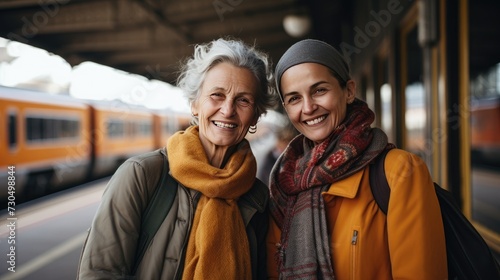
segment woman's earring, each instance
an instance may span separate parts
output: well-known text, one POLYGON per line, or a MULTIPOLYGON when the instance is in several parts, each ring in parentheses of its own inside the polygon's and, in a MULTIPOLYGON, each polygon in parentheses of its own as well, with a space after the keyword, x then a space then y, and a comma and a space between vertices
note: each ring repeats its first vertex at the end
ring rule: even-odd
POLYGON ((256 133, 257 129, 257 125, 252 125, 254 126, 250 126, 249 129, 249 133, 253 134, 256 133))

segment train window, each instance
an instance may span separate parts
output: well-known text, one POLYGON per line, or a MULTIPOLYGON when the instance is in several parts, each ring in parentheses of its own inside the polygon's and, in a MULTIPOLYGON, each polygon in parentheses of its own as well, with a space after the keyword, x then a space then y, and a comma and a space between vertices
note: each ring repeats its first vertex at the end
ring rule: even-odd
POLYGON ((152 134, 152 124, 148 121, 130 121, 126 122, 119 120, 109 120, 108 123, 108 136, 112 138, 118 138, 127 136, 128 137, 133 137, 148 136, 152 134))
POLYGON ((107 136, 110 138, 121 138, 125 136, 125 124, 122 120, 116 119, 109 119, 107 122, 107 136))
POLYGON ((61 121, 60 125, 60 129, 61 137, 74 137, 78 135, 79 131, 79 122, 61 121))
POLYGON ((138 131, 137 126, 138 128, 138 126, 137 122, 127 122, 127 135, 131 137, 136 136, 138 131))
POLYGON ((30 117, 26 119, 26 140, 30 141, 34 141, 42 139, 42 132, 40 132, 44 129, 42 127, 42 122, 40 118, 30 117))
POLYGON ((471 216, 474 221, 480 224, 493 234, 488 235, 490 240, 500 247, 500 203, 500 188, 498 183, 500 178, 500 51, 498 47, 500 35, 500 18, 497 14, 500 8, 500 1, 478 1, 468 6, 469 20, 468 44, 469 48, 470 112, 469 118, 470 124, 470 152, 471 164, 470 168, 471 204, 471 216))
POLYGON ((12 150, 16 148, 17 146, 17 115, 14 113, 9 113, 8 120, 8 137, 9 149, 12 150))
POLYGON ((148 122, 148 121, 144 121, 140 123, 139 126, 140 135, 145 136, 151 135, 152 133, 152 128, 151 123, 148 122))
POLYGON ((46 142, 56 140, 79 139, 80 122, 76 118, 72 119, 70 118, 66 119, 49 117, 43 116, 26 116, 26 138, 27 142, 46 142))

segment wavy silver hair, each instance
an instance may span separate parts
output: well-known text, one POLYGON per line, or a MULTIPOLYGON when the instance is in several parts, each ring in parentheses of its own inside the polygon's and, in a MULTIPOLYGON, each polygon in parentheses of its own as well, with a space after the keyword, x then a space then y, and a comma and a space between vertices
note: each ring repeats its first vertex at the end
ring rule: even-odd
MULTIPOLYGON (((240 40, 226 39, 221 38, 208 43, 195 46, 194 54, 181 68, 181 72, 177 80, 177 86, 182 89, 190 105, 200 97, 200 89, 207 73, 211 68, 220 63, 226 62, 238 67, 242 67, 250 70, 258 80, 259 84, 259 91, 255 101, 255 115, 260 117, 262 114, 266 114, 268 110, 275 107, 277 103, 277 95, 274 90, 272 69, 267 54, 258 50, 253 46, 247 45, 240 40)), ((198 120, 193 117, 192 124, 198 124, 198 120)))

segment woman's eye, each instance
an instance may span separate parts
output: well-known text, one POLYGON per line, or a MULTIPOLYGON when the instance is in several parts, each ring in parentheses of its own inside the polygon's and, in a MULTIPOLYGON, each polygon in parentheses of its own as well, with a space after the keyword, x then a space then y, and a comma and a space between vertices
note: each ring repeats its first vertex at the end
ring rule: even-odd
POLYGON ((215 99, 221 99, 223 98, 223 94, 219 93, 212 93, 210 96, 215 99))
POLYGON ((249 106, 253 103, 252 102, 250 99, 246 98, 238 98, 237 100, 238 104, 242 105, 243 106, 249 106))
POLYGON ((314 93, 321 94, 321 93, 325 93, 327 90, 328 89, 322 88, 317 88, 314 93))
POLYGON ((296 96, 292 96, 288 98, 287 101, 288 104, 293 104, 295 103, 300 99, 296 96))

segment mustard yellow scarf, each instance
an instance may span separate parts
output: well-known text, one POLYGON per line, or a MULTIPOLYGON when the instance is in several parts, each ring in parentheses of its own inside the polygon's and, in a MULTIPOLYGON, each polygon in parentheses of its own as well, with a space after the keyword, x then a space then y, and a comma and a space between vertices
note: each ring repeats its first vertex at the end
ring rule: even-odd
POLYGON ((183 279, 251 279, 251 268, 250 251, 244 223, 237 204, 237 199, 251 188, 255 179, 256 169, 256 162, 247 140, 243 140, 222 169, 210 165, 199 138, 199 131, 197 126, 192 126, 183 132, 179 132, 170 137, 167 143, 167 151, 171 174, 176 179, 182 184, 202 193, 196 209, 194 220, 187 247, 183 279))

